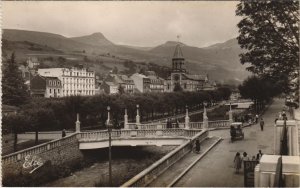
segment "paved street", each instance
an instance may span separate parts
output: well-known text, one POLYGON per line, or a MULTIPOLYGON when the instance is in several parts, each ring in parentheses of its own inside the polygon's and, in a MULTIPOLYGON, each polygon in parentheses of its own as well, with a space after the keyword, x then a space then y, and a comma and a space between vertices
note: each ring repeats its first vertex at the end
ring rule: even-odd
POLYGON ((237 174, 234 173, 233 162, 234 157, 237 151, 241 153, 245 151, 251 156, 256 155, 260 148, 264 154, 273 154, 274 150, 273 148, 274 140, 274 123, 275 117, 282 109, 284 105, 284 100, 275 99, 273 103, 267 110, 263 116, 262 116, 265 122, 265 126, 264 131, 261 131, 258 124, 243 129, 245 134, 245 139, 231 143, 230 138, 229 130, 225 130, 211 131, 210 134, 212 136, 221 136, 224 140, 210 151, 206 156, 202 159, 181 179, 173 186, 178 187, 195 187, 202 186, 206 187, 215 186, 236 187, 236 186, 240 187, 244 186, 243 179, 243 173, 237 174))

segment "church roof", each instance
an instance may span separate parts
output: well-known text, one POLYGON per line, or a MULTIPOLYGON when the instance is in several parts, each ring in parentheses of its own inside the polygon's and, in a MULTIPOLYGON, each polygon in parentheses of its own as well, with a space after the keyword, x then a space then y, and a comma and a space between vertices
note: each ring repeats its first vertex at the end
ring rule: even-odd
POLYGON ((206 80, 206 75, 196 75, 184 74, 184 76, 188 79, 195 80, 199 80, 203 81, 206 80))
POLYGON ((177 43, 173 57, 173 59, 184 59, 183 54, 179 43, 178 45, 177 43))

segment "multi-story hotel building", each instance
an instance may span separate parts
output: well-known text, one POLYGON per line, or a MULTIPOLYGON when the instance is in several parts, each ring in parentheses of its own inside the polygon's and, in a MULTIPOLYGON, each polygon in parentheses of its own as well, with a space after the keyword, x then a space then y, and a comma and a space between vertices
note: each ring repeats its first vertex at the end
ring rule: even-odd
POLYGON ((47 77, 47 76, 56 77, 61 81, 62 85, 62 96, 81 95, 85 96, 90 95, 95 95, 95 75, 94 71, 89 71, 88 69, 84 68, 81 66, 82 67, 62 68, 56 68, 38 69, 38 73, 39 75, 47 77))

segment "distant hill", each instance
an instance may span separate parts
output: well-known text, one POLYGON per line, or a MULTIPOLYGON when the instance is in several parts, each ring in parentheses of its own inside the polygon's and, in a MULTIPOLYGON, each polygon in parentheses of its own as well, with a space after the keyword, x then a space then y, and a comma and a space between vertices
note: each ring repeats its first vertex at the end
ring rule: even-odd
MULTIPOLYGON (((41 53, 41 51, 36 50, 39 48, 53 56, 63 53, 66 55, 78 54, 83 57, 85 56, 92 60, 100 59, 108 66, 114 67, 113 62, 121 62, 127 60, 131 60, 134 62, 151 62, 160 65, 171 67, 171 59, 173 55, 175 47, 178 43, 174 41, 168 41, 164 44, 153 47, 138 47, 126 45, 119 45, 115 44, 108 39, 100 32, 85 36, 68 38, 58 34, 42 32, 8 29, 4 29, 2 38, 6 41, 6 45, 2 46, 4 51, 21 51, 24 56, 27 54, 34 54, 37 52, 41 53), (36 48, 29 48, 33 45, 36 48)), ((241 51, 236 39, 231 39, 223 43, 219 43, 203 48, 194 47, 181 43, 183 54, 186 59, 186 67, 188 71, 194 74, 204 74, 208 73, 212 79, 219 80, 230 80, 241 81, 249 74, 245 71, 245 67, 239 63, 239 54, 241 51)), ((78 59, 85 59, 83 58, 77 58, 78 59)))
POLYGON ((94 33, 90 35, 78 37, 69 38, 69 39, 82 43, 90 45, 99 46, 114 46, 114 44, 106 38, 105 37, 102 33, 98 32, 99 33, 94 33))

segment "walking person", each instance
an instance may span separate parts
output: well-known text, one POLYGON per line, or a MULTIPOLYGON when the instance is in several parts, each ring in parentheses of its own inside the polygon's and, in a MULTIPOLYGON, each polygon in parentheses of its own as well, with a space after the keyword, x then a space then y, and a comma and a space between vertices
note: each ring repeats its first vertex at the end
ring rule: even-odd
POLYGON ((195 143, 195 151, 196 153, 200 153, 200 142, 198 138, 195 143))
POLYGON ((239 171, 241 168, 242 160, 240 156, 240 154, 241 153, 237 152, 234 158, 234 166, 236 170, 236 173, 239 173, 239 171))
POLYGON ((257 152, 256 159, 257 161, 261 161, 260 160, 263 154, 261 150, 260 149, 258 154, 257 152))
MULTIPOLYGON (((251 159, 247 156, 249 155, 245 152, 243 152, 243 155, 242 160, 244 164, 244 161, 249 161, 251 159)), ((242 165, 243 167, 243 164, 242 165)))
POLYGON ((258 114, 256 114, 255 119, 255 123, 258 123, 258 118, 259 118, 258 114))
POLYGON ((62 138, 66 136, 66 130, 64 128, 62 131, 62 138))
POLYGON ((260 127, 262 132, 264 128, 264 122, 263 118, 261 118, 260 123, 260 127))

